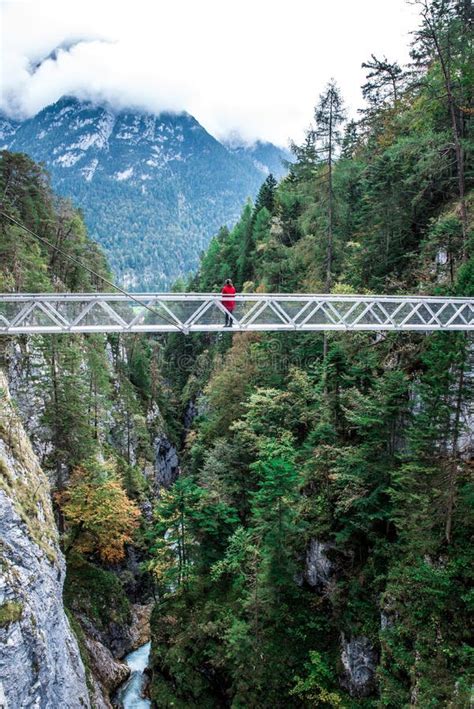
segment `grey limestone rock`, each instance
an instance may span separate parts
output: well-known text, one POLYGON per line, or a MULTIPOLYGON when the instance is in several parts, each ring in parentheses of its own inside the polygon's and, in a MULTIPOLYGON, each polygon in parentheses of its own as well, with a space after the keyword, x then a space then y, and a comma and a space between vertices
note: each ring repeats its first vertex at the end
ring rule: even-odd
POLYGON ((76 639, 72 631, 63 607, 62 594, 65 571, 65 562, 60 550, 50 500, 48 482, 10 400, 6 380, 0 371, 0 540, 0 693, 5 709, 21 709, 28 707, 39 709, 73 709, 90 706, 85 674, 76 639))
POLYGON ((155 483, 158 490, 163 487, 168 489, 175 481, 179 474, 179 461, 176 449, 165 435, 158 435, 154 440, 155 460, 154 466, 155 470, 155 483))
POLYGON ((328 586, 333 570, 333 564, 327 555, 328 550, 331 548, 329 544, 322 542, 315 538, 311 538, 306 553, 305 569, 304 574, 304 578, 307 584, 319 591, 323 590, 328 586))
POLYGON ((341 659, 344 671, 341 681, 341 685, 348 690, 351 697, 358 698, 370 696, 374 691, 376 687, 375 676, 378 658, 378 654, 372 645, 369 639, 363 636, 357 637, 351 637, 348 641, 342 633, 341 642, 341 659))
POLYGON ((51 452, 52 448, 51 439, 51 432, 44 422, 43 417, 45 407, 44 386, 49 374, 47 365, 42 352, 35 342, 34 337, 24 341, 20 338, 16 338, 11 344, 8 357, 8 383, 11 396, 14 400, 21 416, 22 423, 41 464, 51 452))
POLYGON ((99 641, 85 635, 85 642, 88 652, 91 664, 91 668, 94 676, 98 681, 101 687, 109 694, 119 687, 123 682, 127 680, 130 674, 130 668, 124 663, 115 659, 109 649, 99 641))

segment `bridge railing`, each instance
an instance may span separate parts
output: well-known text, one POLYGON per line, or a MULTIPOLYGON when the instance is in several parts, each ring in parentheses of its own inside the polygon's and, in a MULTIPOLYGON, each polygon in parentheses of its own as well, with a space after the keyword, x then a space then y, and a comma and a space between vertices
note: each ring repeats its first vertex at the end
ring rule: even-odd
POLYGON ((474 330, 474 298, 409 296, 310 294, 239 294, 226 301, 217 293, 151 293, 133 294, 133 298, 120 294, 97 293, 75 294, 42 293, 38 294, 0 294, 0 334, 41 333, 130 332, 177 332, 220 331, 224 325, 228 301, 234 301, 234 308, 230 311, 233 329, 239 331, 263 331, 267 330, 310 331, 332 330, 336 331, 391 330, 431 331, 436 330, 474 330))

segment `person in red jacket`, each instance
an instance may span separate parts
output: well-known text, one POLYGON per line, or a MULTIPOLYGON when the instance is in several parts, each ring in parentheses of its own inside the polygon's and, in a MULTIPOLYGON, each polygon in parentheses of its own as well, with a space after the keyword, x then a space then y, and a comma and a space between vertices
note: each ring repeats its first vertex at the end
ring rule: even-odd
POLYGON ((233 322, 231 314, 235 307, 235 300, 232 296, 236 295, 236 290, 232 283, 231 279, 226 279, 225 283, 221 291, 222 297, 222 304, 227 311, 225 317, 225 327, 232 327, 233 322))

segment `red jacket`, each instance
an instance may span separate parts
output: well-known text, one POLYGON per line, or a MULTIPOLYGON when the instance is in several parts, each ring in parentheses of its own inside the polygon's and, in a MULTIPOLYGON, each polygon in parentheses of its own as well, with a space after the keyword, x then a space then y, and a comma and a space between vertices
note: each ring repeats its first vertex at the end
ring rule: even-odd
POLYGON ((235 287, 230 285, 224 285, 221 291, 223 296, 222 303, 227 310, 233 311, 235 307, 235 299, 229 297, 235 295, 236 291, 235 287))

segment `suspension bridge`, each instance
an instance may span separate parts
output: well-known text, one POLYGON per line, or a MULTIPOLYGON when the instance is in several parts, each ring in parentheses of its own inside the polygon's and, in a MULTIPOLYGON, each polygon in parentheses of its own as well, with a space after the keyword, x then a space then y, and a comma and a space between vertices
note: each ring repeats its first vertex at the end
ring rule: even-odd
POLYGON ((297 332, 320 331, 461 331, 474 330, 474 298, 378 295, 294 294, 238 294, 232 297, 233 309, 229 310, 229 303, 218 293, 147 293, 127 294, 123 293, 82 293, 0 294, 0 335, 61 333, 164 332, 215 332, 224 330, 225 315, 230 313, 231 325, 227 329, 236 332, 263 331, 293 331, 297 332))

